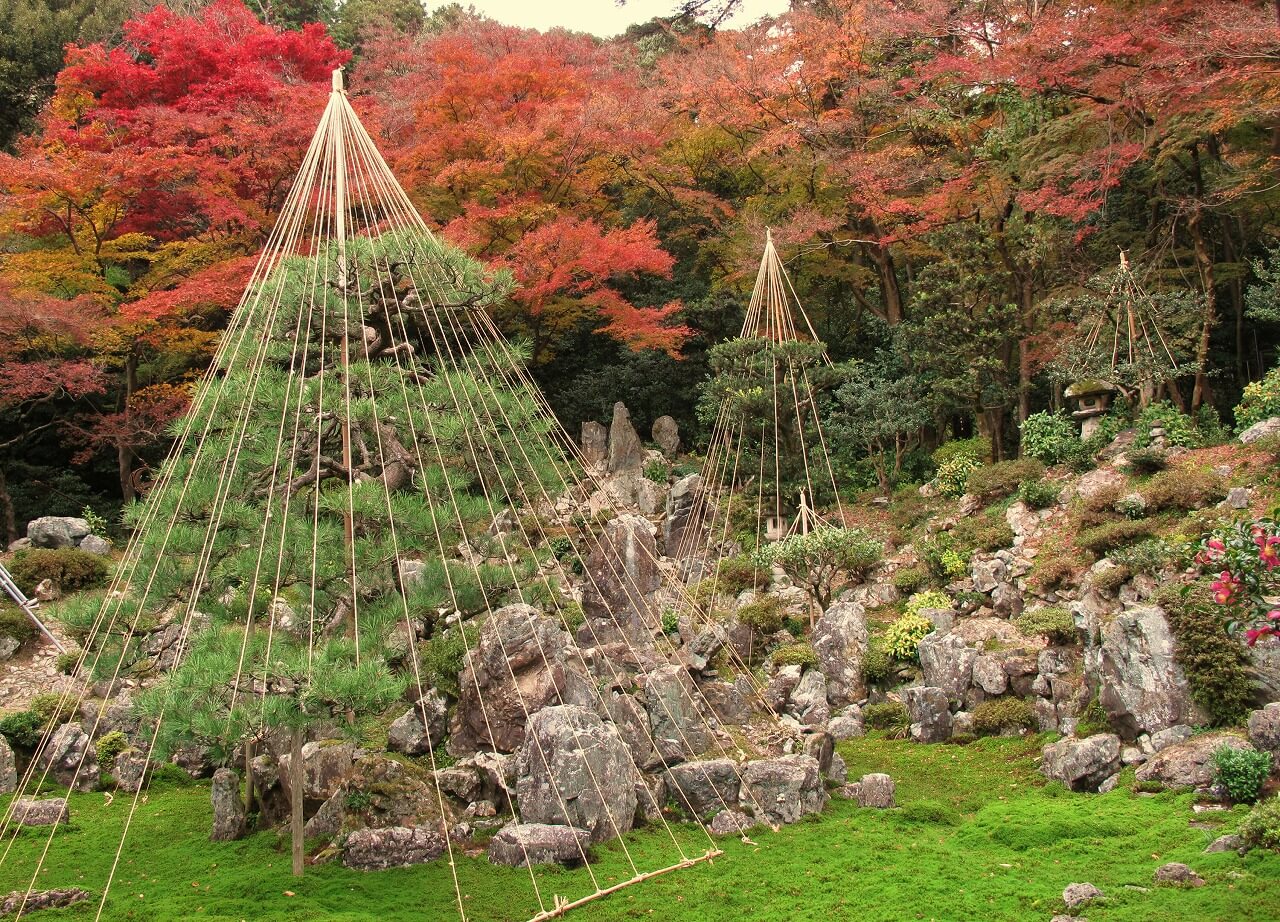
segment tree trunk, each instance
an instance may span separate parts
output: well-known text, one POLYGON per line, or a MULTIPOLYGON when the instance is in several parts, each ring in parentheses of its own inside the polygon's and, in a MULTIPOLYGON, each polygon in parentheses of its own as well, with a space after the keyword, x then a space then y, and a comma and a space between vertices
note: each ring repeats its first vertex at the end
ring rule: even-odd
POLYGON ((5 539, 5 546, 18 539, 16 520, 16 515, 11 496, 7 484, 7 478, 3 466, 0 464, 0 528, 3 528, 5 539))
POLYGON ((886 322, 891 326, 897 326, 903 320, 902 294, 896 275, 896 266, 887 248, 878 246, 871 249, 870 255, 876 265, 881 283, 886 322))
POLYGON ((292 850, 292 872, 295 877, 303 876, 304 841, 303 788, 305 777, 305 768, 302 754, 303 742, 303 731, 300 727, 292 729, 291 740, 291 828, 292 850))
MULTIPOLYGON (((133 449, 122 434, 117 443, 117 457, 122 499, 127 503, 135 498, 132 463, 134 459, 133 449)), ((124 404, 122 408, 127 420, 130 411, 131 398, 137 389, 137 355, 131 352, 126 359, 124 370, 124 404)))
POLYGON ((1201 281, 1204 299, 1201 332, 1196 354, 1197 367, 1190 409, 1194 413, 1206 399, 1208 390, 1207 365, 1212 332, 1216 322, 1216 314, 1214 284, 1214 263, 1203 234, 1203 211, 1198 205, 1189 225, 1194 247, 1195 258, 1201 281))

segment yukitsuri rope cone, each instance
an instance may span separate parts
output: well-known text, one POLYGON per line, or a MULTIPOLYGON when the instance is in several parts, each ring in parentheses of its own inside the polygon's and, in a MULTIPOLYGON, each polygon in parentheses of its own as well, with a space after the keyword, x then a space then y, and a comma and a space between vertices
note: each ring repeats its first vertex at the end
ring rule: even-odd
POLYGON ((705 551, 707 562, 715 562, 708 578, 718 580, 724 560, 737 551, 758 556, 768 542, 823 527, 840 527, 844 522, 843 507, 816 404, 817 389, 832 363, 802 307, 769 232, 740 336, 724 346, 717 360, 723 378, 752 384, 717 395, 719 407, 703 469, 703 488, 695 500, 676 556, 682 559, 705 551), (825 521, 814 511, 820 504, 834 507, 830 522, 825 521))
MULTIPOLYGON (((102 918, 153 766, 196 746, 215 762, 239 766, 265 817, 263 764, 274 764, 288 797, 276 818, 291 818, 294 873, 302 873, 307 739, 357 739, 407 696, 426 736, 417 773, 388 758, 373 757, 380 782, 417 786, 416 815, 401 821, 414 849, 449 867, 457 914, 468 917, 460 865, 482 850, 470 838, 484 814, 463 815, 442 782, 439 754, 487 756, 522 773, 513 798, 505 768, 496 769, 495 812, 511 811, 504 863, 528 868, 527 911, 513 894, 511 918, 547 919, 632 884, 721 855, 702 815, 727 812, 743 838, 739 807, 770 823, 775 815, 745 775, 749 744, 720 728, 700 687, 663 656, 654 585, 640 583, 637 561, 658 565, 652 545, 609 529, 597 531, 555 511, 562 496, 588 496, 595 488, 523 365, 521 350, 502 339, 485 308, 505 297, 512 284, 435 239, 404 193, 352 109, 337 71, 332 94, 277 223, 152 491, 129 512, 133 535, 107 592, 63 605, 59 614, 82 641, 72 711, 96 740, 119 702, 109 695, 129 683, 139 718, 131 781, 110 791, 122 831, 107 880, 91 882, 102 918), (586 892, 548 894, 526 833, 535 826, 569 830, 559 858, 585 864, 586 892), (656 772, 687 759, 685 774, 705 783, 708 801, 687 830, 674 829, 650 783, 656 772), (423 663, 451 644, 464 650, 448 740, 429 713, 444 700, 424 675, 423 663), (636 697, 625 693, 639 668, 673 671, 675 694, 648 694, 649 719, 626 719, 636 697), (635 853, 625 837, 640 813, 666 846, 635 853), (624 872, 604 879, 593 870, 591 846, 608 842, 624 872), (588 562, 580 578, 570 575, 573 560, 588 562)), ((20 796, 31 796, 52 780, 75 786, 99 772, 91 742, 72 760, 55 716, 23 775, 20 796)), ((33 856, 28 897, 65 831, 56 823, 33 850, 28 830, 18 850, 17 796, 0 822, 0 865, 33 856)), ((371 826, 335 796, 336 848, 346 849, 371 826)), ((672 586, 670 604, 688 605, 683 588, 672 586)))

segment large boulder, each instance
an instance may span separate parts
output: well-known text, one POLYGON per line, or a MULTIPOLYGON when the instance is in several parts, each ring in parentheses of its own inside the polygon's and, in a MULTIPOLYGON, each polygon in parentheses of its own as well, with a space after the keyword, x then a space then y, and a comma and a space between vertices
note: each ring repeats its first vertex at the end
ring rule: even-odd
POLYGON ((79 545, 80 541, 92 532, 86 520, 77 517, 45 516, 28 522, 27 535, 32 547, 53 549, 75 547, 79 545))
MULTIPOLYGON (((1247 722, 1249 738, 1255 748, 1272 754, 1274 768, 1280 770, 1280 702, 1273 702, 1262 708, 1251 712, 1247 722)), ((2 772, 0 772, 0 793, 4 792, 2 772)), ((0 766, 3 766, 3 751, 0 749, 0 766)))
POLYGON ((424 826, 440 828, 453 819, 453 809, 448 800, 443 801, 446 814, 441 813, 441 799, 434 781, 425 771, 379 753, 370 753, 357 760, 351 771, 322 808, 331 810, 334 814, 332 821, 338 829, 383 828, 406 826, 424 826))
POLYGON ((446 841, 443 835, 427 827, 396 827, 355 829, 347 838, 344 845, 342 860, 345 867, 366 871, 408 866, 425 863, 438 858, 446 852, 446 841))
POLYGON ((830 716, 830 708, 828 703, 826 678, 821 671, 814 669, 810 669, 804 673, 789 697, 785 711, 805 726, 817 727, 826 725, 830 716))
POLYGON ((654 594, 661 585, 654 525, 640 515, 626 514, 609 521, 600 536, 594 540, 584 565, 586 573, 582 602, 587 621, 578 631, 579 642, 585 645, 622 643, 632 646, 647 646, 652 642, 652 632, 660 626, 660 618, 655 609, 654 594))
POLYGON ((573 865, 583 863, 589 856, 591 838, 588 831, 570 826, 535 823, 513 823, 505 826, 494 835, 488 847, 488 859, 491 863, 511 867, 524 867, 557 863, 573 865))
POLYGON ((630 419, 629 411, 623 402, 619 401, 614 405, 612 422, 609 428, 608 449, 608 470, 611 475, 641 472, 645 458, 645 449, 630 419))
POLYGON ((558 619, 549 618, 527 604, 514 604, 495 611, 481 629, 476 648, 470 653, 459 681, 460 696, 453 718, 447 750, 457 757, 481 750, 507 752, 518 750, 524 738, 527 717, 548 706, 568 704, 590 705, 595 701, 594 686, 570 637, 558 619))
POLYGON ((657 769, 664 763, 655 747, 649 712, 644 702, 634 695, 614 689, 605 696, 604 707, 608 718, 613 724, 632 755, 633 760, 638 767, 646 771, 657 769))
POLYGON ((16 769, 16 760, 12 749, 3 735, 0 735, 0 795, 12 793, 17 790, 18 779, 16 769))
MULTIPOLYGON (((302 748, 303 770, 303 800, 317 806, 333 795, 352 772, 356 758, 356 748, 353 743, 341 740, 323 740, 305 743, 302 748)), ((291 799, 293 778, 292 755, 286 754, 280 758, 280 782, 285 796, 291 799)))
POLYGON ((246 807, 240 791, 240 779, 237 773, 225 767, 217 770, 212 778, 211 795, 213 822, 211 836, 211 841, 232 841, 242 838, 246 831, 246 807))
POLYGON ((588 831, 592 842, 599 842, 625 834, 633 825, 638 801, 636 789, 642 779, 616 729, 584 707, 570 705, 545 708, 532 717, 517 759, 517 796, 523 822, 574 826, 588 831))
POLYGON ((1274 436, 1280 436, 1280 417, 1272 417, 1260 421, 1250 426, 1239 435, 1240 443, 1249 444, 1274 436))
POLYGON ((1101 783, 1119 771, 1121 746, 1119 737, 1110 733, 1091 736, 1084 739, 1069 738, 1045 746, 1042 755, 1041 773, 1048 778, 1060 781, 1075 791, 1096 791, 1101 783))
POLYGON ((736 763, 728 759, 688 762, 672 767, 665 775, 666 788, 670 797, 690 814, 699 818, 704 818, 722 810, 735 808, 738 804, 741 781, 736 763))
POLYGON ((747 763, 741 770, 740 802, 742 809, 762 820, 774 825, 794 822, 806 814, 820 813, 827 801, 818 761, 811 756, 801 755, 789 755, 747 763))
POLYGON ((962 638, 954 634, 940 634, 936 630, 921 639, 918 650, 925 685, 940 688, 953 700, 962 699, 972 682, 974 664, 978 655, 976 650, 967 646, 962 638))
POLYGON ((902 695, 910 717, 910 735, 914 741, 922 743, 933 743, 942 742, 950 738, 952 731, 952 720, 949 697, 945 690, 937 687, 919 686, 906 689, 902 695))
POLYGON ((1247 740, 1235 734, 1226 732, 1211 732, 1192 737, 1176 745, 1167 746, 1151 757, 1137 770, 1137 780, 1141 782, 1156 782, 1168 788, 1192 788, 1202 791, 1208 791, 1213 787, 1215 780, 1214 751, 1223 746, 1239 749, 1252 749, 1247 740))
POLYGON ((388 732, 388 750, 412 756, 423 755, 431 751, 444 740, 448 727, 447 703, 439 691, 431 689, 412 707, 390 725, 388 732))
POLYGON ((16 798, 10 806, 12 822, 22 826, 51 826, 71 821, 67 798, 16 798))
POLYGON ((89 736, 78 723, 67 723, 57 729, 43 752, 39 756, 38 765, 41 770, 47 770, 50 776, 60 784, 75 791, 85 792, 94 790, 98 783, 100 771, 95 748, 89 736))
POLYGON ((697 536, 690 533, 690 528, 698 523, 693 521, 694 511, 703 488, 703 480, 700 474, 692 473, 674 481, 667 497, 665 518, 663 524, 663 548, 666 555, 676 559, 681 559, 698 550, 697 536))
POLYGON ((1118 615, 1104 628, 1099 658, 1099 702, 1107 712, 1112 724, 1125 739, 1133 739, 1143 733, 1151 733, 1180 724, 1199 724, 1204 722, 1192 702, 1187 681, 1175 658, 1175 641, 1164 612, 1157 605, 1127 610, 1118 615))
POLYGON ((711 736, 697 703, 695 686, 687 671, 679 666, 670 665, 661 667, 641 677, 652 734, 652 740, 661 759, 670 764, 694 757, 705 751, 711 745, 711 736))
POLYGON ((680 436, 678 424, 672 417, 664 415, 657 418, 652 424, 651 435, 653 440, 667 456, 674 456, 680 447, 680 436))
POLYGON ((828 607, 817 620, 812 633, 811 642, 826 680, 828 697, 831 704, 838 707, 858 702, 866 696, 866 687, 863 677, 863 667, 868 637, 865 609, 860 604, 850 601, 837 601, 828 607))

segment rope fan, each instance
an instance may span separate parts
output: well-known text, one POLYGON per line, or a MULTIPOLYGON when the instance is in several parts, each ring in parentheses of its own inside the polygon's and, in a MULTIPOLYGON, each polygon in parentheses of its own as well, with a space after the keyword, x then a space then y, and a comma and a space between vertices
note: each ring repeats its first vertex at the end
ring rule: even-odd
POLYGON ((725 384, 711 396, 719 405, 703 470, 705 488, 695 500, 678 556, 687 557, 703 547, 716 562, 716 577, 725 558, 741 551, 758 555, 766 543, 819 528, 840 527, 844 521, 843 508, 815 399, 832 364, 802 306, 777 251, 770 231, 766 231, 764 248, 740 337, 718 347, 712 361, 725 384), (815 510, 821 505, 834 506, 832 520, 827 522, 815 510), (753 506, 762 510, 759 516, 747 514, 753 506))
MULTIPOLYGON (((138 726, 132 784, 121 776, 110 796, 121 833, 106 879, 99 882, 97 917, 108 911, 112 882, 140 874, 127 844, 155 765, 195 748, 244 773, 248 798, 268 814, 263 764, 274 764, 288 797, 276 819, 291 821, 293 873, 302 873, 308 748, 330 738, 364 742, 371 725, 408 701, 425 738, 414 771, 382 758, 375 781, 418 791, 412 816, 399 818, 415 848, 447 867, 457 916, 466 919, 471 890, 488 885, 477 829, 504 843, 505 864, 528 871, 507 902, 510 918, 547 919, 647 878, 711 860, 722 853, 702 818, 721 809, 770 814, 745 781, 744 747, 714 722, 681 719, 680 708, 713 713, 695 682, 647 696, 648 717, 634 713, 636 663, 654 675, 680 669, 663 658, 651 547, 623 532, 625 515, 600 531, 574 524, 558 501, 593 492, 565 434, 525 368, 523 349, 503 339, 486 309, 510 292, 511 278, 485 270, 431 235, 346 99, 340 71, 302 166, 216 355, 146 499, 128 511, 133 535, 106 593, 64 603, 59 614, 81 642, 71 707, 96 739, 116 714, 111 693, 130 687, 138 726), (721 765, 715 779, 703 768, 712 808, 677 828, 646 779, 686 758, 689 766, 721 765), (444 757, 491 760, 492 814, 462 812, 444 757), (560 830, 560 858, 583 865, 580 875, 546 875, 538 868, 546 828, 560 830), (429 669, 452 649, 458 651, 449 714, 429 669), (629 847, 627 834, 640 817, 653 829, 644 849, 629 847), (611 874, 598 873, 595 846, 608 853, 611 874)), ((56 823, 36 838, 18 822, 17 805, 55 781, 75 787, 98 768, 92 744, 68 763, 63 733, 52 718, 0 823, 0 865, 31 870, 21 917, 51 855, 77 834, 56 823)), ((780 346, 799 341, 781 299, 790 287, 769 242, 744 335, 780 346)), ((815 425, 805 369, 780 364, 774 378, 791 391, 786 412, 815 425)), ((725 414, 712 469, 735 470, 742 437, 725 414)), ((367 816, 342 813, 337 822, 347 847, 377 827, 367 816)), ((320 810, 351 805, 334 794, 320 810)), ((831 476, 824 451, 811 462, 831 476)), ((782 452, 781 422, 769 446, 782 452)))

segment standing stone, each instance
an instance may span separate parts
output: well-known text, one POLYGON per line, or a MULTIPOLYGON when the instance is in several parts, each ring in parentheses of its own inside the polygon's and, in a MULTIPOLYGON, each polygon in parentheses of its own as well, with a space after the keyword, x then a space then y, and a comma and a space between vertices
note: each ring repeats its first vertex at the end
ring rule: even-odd
POLYGON ((865 610, 861 605, 850 601, 838 601, 831 605, 816 622, 812 636, 812 645, 827 681, 828 698, 832 706, 838 707, 854 703, 864 698, 866 693, 862 666, 866 651, 868 639, 865 610))
POLYGON ((227 768, 219 768, 214 774, 212 781, 211 794, 213 816, 212 841, 231 841, 241 839, 246 833, 246 808, 240 789, 240 779, 237 773, 227 768))
POLYGON ((67 723, 58 728, 39 759, 39 768, 48 771, 58 783, 75 791, 87 792, 96 789, 99 776, 99 766, 95 749, 89 737, 78 723, 67 723))
POLYGON ((513 822, 499 830, 490 842, 488 850, 488 860, 493 864, 511 867, 524 867, 559 863, 569 865, 581 864, 589 856, 590 834, 585 830, 569 826, 534 823, 519 823, 513 822))
POLYGON ((625 514, 607 523, 601 536, 595 541, 585 563, 588 578, 584 587, 582 603, 588 622, 579 629, 578 636, 582 644, 629 642, 634 645, 646 645, 651 642, 650 631, 660 623, 654 608, 653 596, 661 584, 654 525, 640 515, 625 514))
POLYGON ((910 717, 910 735, 914 741, 922 743, 932 743, 943 742, 951 736, 952 722, 948 696, 945 690, 935 687, 921 686, 906 689, 903 695, 910 717))
POLYGON ((452 724, 447 751, 458 757, 480 750, 512 752, 519 748, 525 736, 526 710, 530 715, 550 705, 593 703, 595 699, 593 685, 570 638, 558 619, 549 618, 527 604, 513 604, 499 609, 482 625, 476 647, 469 655, 459 681, 460 694, 452 724))
POLYGON ((677 453, 680 446, 680 437, 678 425, 674 419, 667 415, 659 416, 654 422, 651 431, 652 439, 668 457, 673 456, 677 453))
POLYGON ((830 716, 830 709, 827 698, 827 685, 825 677, 819 670, 811 669, 804 673, 801 679, 791 694, 787 703, 786 712, 792 715, 804 726, 818 727, 826 724, 830 716))
POLYGON ((17 782, 16 763, 13 751, 4 736, 0 734, 0 795, 12 793, 17 790, 17 782))
POLYGON ((642 471, 645 457, 645 451, 642 443, 630 420, 629 411, 622 401, 615 403, 612 423, 609 429, 608 448, 608 470, 611 475, 615 475, 629 472, 638 473, 642 471))
POLYGON ((686 670, 678 666, 668 664, 643 676, 645 701, 652 730, 653 742, 661 759, 669 765, 699 755, 711 745, 711 738, 697 705, 694 685, 686 670))
POLYGON ((960 700, 971 684, 974 664, 977 657, 977 650, 967 646, 962 638, 955 634, 941 635, 935 631, 925 636, 919 644, 918 651, 925 686, 940 687, 951 699, 960 700))
POLYGON ((581 447, 585 462, 590 468, 605 464, 608 459, 608 429, 597 421, 586 421, 582 423, 581 436, 581 447))
POLYGON ((82 539, 90 534, 91 530, 86 520, 75 517, 46 516, 28 522, 27 536, 33 547, 54 549, 76 547, 82 539))
MULTIPOLYGON (((1280 702, 1272 702, 1265 707, 1251 712, 1247 723, 1249 739, 1257 750, 1272 753, 1273 769, 1280 769, 1280 702)), ((0 777, 0 793, 4 792, 2 776, 0 777)), ((0 767, 3 763, 2 752, 0 752, 0 767)))
POLYGON ((432 688, 411 708, 391 724, 388 733, 388 750, 414 756, 423 755, 432 750, 444 740, 448 725, 447 704, 438 690, 432 688))
POLYGON ((1110 717, 1112 724, 1125 739, 1132 739, 1145 732, 1151 733, 1180 724, 1199 724, 1203 722, 1192 703, 1187 682, 1175 658, 1175 642, 1163 610, 1155 606, 1127 610, 1120 614, 1104 629, 1100 653, 1100 682, 1099 701, 1110 717))
POLYGON ((593 844, 627 833, 634 823, 638 800, 636 788, 642 779, 617 731, 585 707, 561 706, 547 708, 534 715, 529 723, 525 739, 517 758, 517 795, 521 818, 524 822, 574 826, 588 831, 593 844))
POLYGON ((678 479, 673 483, 667 498, 665 519, 663 525, 663 547, 667 556, 680 559, 697 550, 696 536, 687 537, 692 523, 691 518, 702 490, 703 481, 700 474, 694 473, 678 479))
POLYGON ((887 809, 895 807, 895 783, 890 775, 881 773, 874 773, 863 776, 858 784, 857 799, 860 807, 880 809, 887 809))

